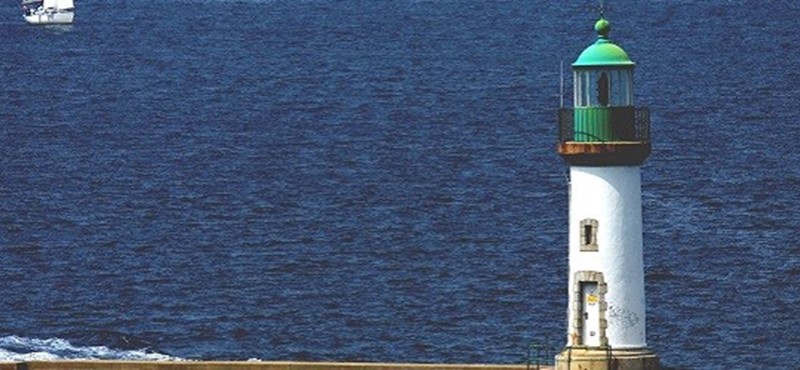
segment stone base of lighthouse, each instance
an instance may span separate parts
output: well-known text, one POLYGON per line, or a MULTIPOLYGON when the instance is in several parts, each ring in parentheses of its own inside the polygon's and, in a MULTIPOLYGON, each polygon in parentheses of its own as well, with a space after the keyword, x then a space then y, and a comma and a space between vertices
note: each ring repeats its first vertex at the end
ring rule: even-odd
POLYGON ((560 354, 556 356, 556 370, 656 370, 660 369, 660 364, 658 356, 653 352, 646 348, 640 349, 616 349, 592 347, 567 347, 560 354))

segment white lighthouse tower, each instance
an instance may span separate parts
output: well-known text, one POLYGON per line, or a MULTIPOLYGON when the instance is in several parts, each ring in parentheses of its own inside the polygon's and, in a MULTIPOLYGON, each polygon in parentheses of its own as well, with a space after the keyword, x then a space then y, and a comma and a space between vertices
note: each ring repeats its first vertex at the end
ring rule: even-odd
POLYGON ((570 167, 569 216, 569 298, 567 342, 565 348, 556 358, 557 369, 656 369, 660 366, 657 356, 647 348, 646 338, 641 189, 640 167, 651 152, 648 109, 634 107, 633 80, 634 64, 623 49, 609 40, 610 22, 601 18, 595 25, 598 36, 597 41, 584 50, 573 64, 574 78, 574 109, 561 109, 559 116, 560 134, 558 152, 570 167))

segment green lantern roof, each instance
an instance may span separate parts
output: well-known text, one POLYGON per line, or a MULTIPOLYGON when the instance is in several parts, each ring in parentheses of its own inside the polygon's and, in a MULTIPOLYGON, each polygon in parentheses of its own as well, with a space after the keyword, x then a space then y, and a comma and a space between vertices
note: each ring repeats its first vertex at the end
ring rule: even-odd
POLYGON ((611 29, 610 24, 606 19, 602 18, 595 23, 595 29, 598 34, 598 40, 583 51, 572 65, 574 67, 590 67, 607 66, 630 67, 636 65, 630 59, 627 53, 620 47, 609 40, 608 35, 611 29))

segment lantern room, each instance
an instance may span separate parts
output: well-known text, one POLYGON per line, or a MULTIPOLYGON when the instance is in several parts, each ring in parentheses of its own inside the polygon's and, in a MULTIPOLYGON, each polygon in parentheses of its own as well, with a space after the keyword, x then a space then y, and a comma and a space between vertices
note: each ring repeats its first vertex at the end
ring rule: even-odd
POLYGON ((634 103, 633 73, 635 64, 624 50, 609 39, 610 24, 606 19, 602 18, 595 23, 594 28, 598 35, 597 40, 583 51, 572 65, 574 80, 574 107, 570 109, 561 109, 559 113, 560 138, 559 153, 572 164, 602 165, 629 164, 641 164, 650 153, 649 132, 649 111, 645 108, 635 108, 634 103))
POLYGON ((597 41, 582 52, 574 64, 574 104, 576 108, 601 107, 616 107, 633 106, 633 68, 635 63, 631 61, 626 52, 607 38, 610 31, 610 23, 604 19, 600 19, 594 24, 599 36, 597 41))

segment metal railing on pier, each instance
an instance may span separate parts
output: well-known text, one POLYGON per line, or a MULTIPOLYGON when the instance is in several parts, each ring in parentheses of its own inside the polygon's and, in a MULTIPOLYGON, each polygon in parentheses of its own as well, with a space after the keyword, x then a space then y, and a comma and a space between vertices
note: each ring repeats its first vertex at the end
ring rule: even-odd
POLYGON ((558 350, 555 346, 538 343, 533 343, 528 346, 527 354, 526 369, 529 370, 540 370, 540 366, 551 366, 555 364, 555 356, 558 350))

